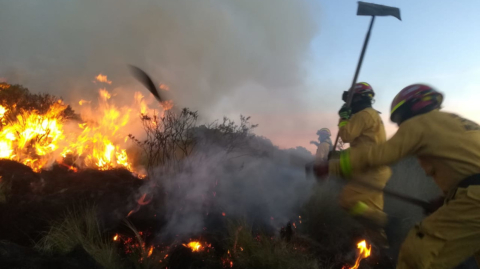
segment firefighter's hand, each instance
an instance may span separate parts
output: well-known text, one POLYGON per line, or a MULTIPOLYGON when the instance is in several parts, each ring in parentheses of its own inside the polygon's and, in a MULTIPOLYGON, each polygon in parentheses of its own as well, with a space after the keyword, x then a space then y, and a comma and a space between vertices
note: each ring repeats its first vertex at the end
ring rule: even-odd
POLYGON ((350 119, 352 112, 351 108, 345 104, 341 107, 341 108, 338 113, 341 119, 347 120, 350 119))
POLYGON ((424 213, 425 215, 429 215, 433 213, 437 210, 442 206, 444 205, 445 196, 440 196, 436 198, 429 201, 429 205, 430 204, 428 208, 424 208, 424 213))
POLYGON ((329 173, 329 165, 328 161, 326 161, 321 163, 313 165, 313 172, 317 181, 322 181, 326 179, 328 177, 329 173))

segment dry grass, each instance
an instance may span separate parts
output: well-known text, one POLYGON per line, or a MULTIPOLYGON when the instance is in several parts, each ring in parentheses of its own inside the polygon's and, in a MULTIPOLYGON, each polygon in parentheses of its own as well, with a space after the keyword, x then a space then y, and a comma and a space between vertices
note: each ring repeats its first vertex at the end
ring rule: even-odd
POLYGON ((230 224, 229 231, 229 239, 228 246, 229 252, 225 258, 225 260, 233 262, 235 268, 281 269, 303 268, 308 269, 313 269, 320 268, 315 258, 306 250, 302 246, 298 245, 293 242, 288 243, 278 238, 272 238, 264 234, 254 235, 251 229, 244 223, 238 223, 236 224, 230 224))
POLYGON ((96 212, 95 208, 82 207, 81 209, 68 211, 63 219, 52 223, 49 231, 45 233, 44 237, 36 244, 35 248, 40 251, 47 254, 66 254, 70 252, 77 246, 82 246, 92 257, 96 261, 105 268, 124 268, 122 264, 121 257, 118 255, 116 246, 102 235, 102 231, 96 216, 96 212))

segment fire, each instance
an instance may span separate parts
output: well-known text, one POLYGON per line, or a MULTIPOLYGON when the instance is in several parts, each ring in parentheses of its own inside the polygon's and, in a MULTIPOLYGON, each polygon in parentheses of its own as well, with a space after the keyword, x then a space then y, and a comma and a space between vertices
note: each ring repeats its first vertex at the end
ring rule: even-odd
POLYGON ((170 89, 168 85, 164 84, 160 84, 159 87, 161 90, 169 91, 170 89))
POLYGON ((150 257, 152 255, 154 248, 152 245, 149 249, 149 251, 147 257, 150 257))
POLYGON ((371 254, 371 245, 368 245, 366 241, 364 239, 357 244, 357 257, 354 266, 351 267, 345 266, 341 269, 355 269, 359 268, 361 260, 362 260, 370 256, 371 254))
POLYGON ((42 167, 48 164, 49 160, 48 155, 58 149, 58 143, 65 138, 62 128, 63 126, 63 117, 59 114, 67 107, 60 101, 53 104, 44 115, 40 115, 37 111, 22 111, 18 114, 13 122, 4 122, 4 116, 7 111, 6 107, 0 106, 2 113, 1 118, 4 125, 0 132, 0 158, 4 158, 18 161, 31 167, 34 171, 38 171, 42 167))
POLYGON ((162 106, 165 111, 170 110, 173 106, 173 102, 170 100, 166 100, 168 101, 163 101, 162 104, 162 106))
POLYGON ((96 78, 97 81, 109 84, 113 84, 111 83, 113 82, 108 80, 106 75, 99 74, 96 78))
POLYGON ((81 99, 79 102, 79 105, 88 104, 92 103, 90 102, 92 101, 89 101, 81 99))
MULTIPOLYGON (((137 120, 140 115, 153 112, 145 103, 143 96, 139 93, 135 93, 133 105, 119 107, 114 103, 111 92, 100 88, 98 102, 87 101, 83 99, 79 101, 81 123, 65 116, 68 107, 61 100, 53 101, 45 111, 17 109, 15 104, 8 107, 0 105, 0 158, 15 160, 28 166, 37 172, 54 164, 55 162, 73 171, 83 168, 90 168, 102 170, 107 170, 117 168, 125 168, 132 172, 136 172, 127 153, 128 137, 132 129, 131 122, 137 120), (64 160, 68 157, 68 163, 64 160)), ((105 75, 100 74, 96 77, 96 81, 112 84, 105 75)), ((6 90, 10 89, 10 85, 3 83, 1 89, 6 90)), ((174 104, 166 102, 164 106, 169 107, 174 104)), ((143 172, 139 176, 144 177, 143 172)), ((144 196, 142 201, 146 202, 144 196)))
POLYGON ((196 252, 200 251, 202 246, 200 242, 196 241, 191 241, 193 242, 189 242, 187 245, 185 244, 182 245, 189 248, 194 252, 196 252))
POLYGON ((117 241, 118 239, 118 234, 117 234, 113 237, 113 241, 117 241))

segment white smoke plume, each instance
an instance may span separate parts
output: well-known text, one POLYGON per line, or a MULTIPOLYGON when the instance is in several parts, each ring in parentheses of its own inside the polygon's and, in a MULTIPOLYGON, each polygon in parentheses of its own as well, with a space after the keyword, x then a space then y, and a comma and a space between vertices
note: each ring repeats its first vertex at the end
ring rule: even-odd
POLYGON ((309 56, 311 41, 318 32, 317 5, 307 0, 235 0, 231 1, 213 0, 192 1, 188 0, 131 1, 123 0, 53 0, 45 1, 28 0, 24 1, 4 1, 0 10, 0 77, 11 83, 23 84, 35 92, 41 91, 56 94, 71 102, 95 97, 97 87, 92 86, 92 80, 100 73, 107 75, 109 80, 113 81, 112 87, 127 86, 142 87, 131 78, 126 65, 133 64, 144 68, 156 78, 158 83, 164 83, 170 87, 170 95, 180 106, 200 110, 203 114, 220 113, 244 114, 271 111, 300 108, 300 95, 304 85, 305 63, 309 56))
POLYGON ((154 195, 161 195, 165 197, 167 225, 162 229, 162 236, 176 236, 182 238, 199 235, 206 229, 216 229, 207 224, 208 219, 225 217, 229 219, 241 219, 275 229, 285 225, 290 221, 297 219, 302 205, 310 196, 311 186, 315 184, 315 180, 307 180, 302 162, 312 159, 311 154, 304 148, 285 150, 280 150, 272 145, 268 140, 262 140, 255 138, 257 146, 255 155, 244 152, 230 152, 210 144, 207 149, 198 151, 184 160, 182 172, 167 177, 160 167, 155 179, 163 188, 164 193, 154 193, 154 195))

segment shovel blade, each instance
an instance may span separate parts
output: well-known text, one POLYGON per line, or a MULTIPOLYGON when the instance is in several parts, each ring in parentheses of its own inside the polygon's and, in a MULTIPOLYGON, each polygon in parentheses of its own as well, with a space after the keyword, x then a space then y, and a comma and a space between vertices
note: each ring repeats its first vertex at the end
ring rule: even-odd
POLYGON ((400 20, 401 20, 400 11, 400 9, 398 8, 381 5, 370 3, 363 2, 359 1, 358 4, 357 15, 372 16, 392 16, 400 20))

